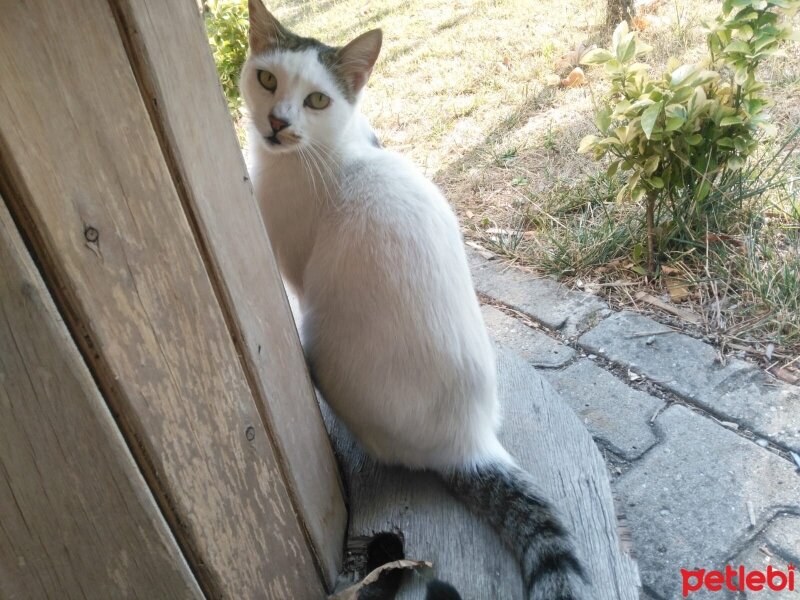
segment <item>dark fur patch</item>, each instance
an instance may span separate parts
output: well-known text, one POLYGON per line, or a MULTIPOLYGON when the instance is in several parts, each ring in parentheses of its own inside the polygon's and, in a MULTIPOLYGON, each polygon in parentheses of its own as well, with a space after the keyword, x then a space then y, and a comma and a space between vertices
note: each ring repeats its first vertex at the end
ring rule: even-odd
POLYGON ((453 586, 446 582, 436 579, 428 582, 427 587, 425 600, 462 600, 461 596, 453 586))
POLYGON ((280 51, 301 52, 310 49, 316 50, 318 62, 327 69, 334 79, 340 91, 351 104, 355 103, 356 95, 351 84, 337 68, 339 61, 338 48, 329 46, 314 38, 299 36, 283 28, 275 49, 280 51))

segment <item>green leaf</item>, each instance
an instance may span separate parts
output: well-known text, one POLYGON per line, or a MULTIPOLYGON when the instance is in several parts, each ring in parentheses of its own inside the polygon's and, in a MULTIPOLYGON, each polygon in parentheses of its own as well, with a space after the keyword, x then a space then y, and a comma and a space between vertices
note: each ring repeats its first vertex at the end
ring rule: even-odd
POLYGON ((709 180, 704 178, 701 183, 696 189, 695 194, 695 198, 698 202, 702 202, 708 195, 711 188, 711 184, 709 180))
POLYGON ((616 27, 612 35, 612 51, 616 53, 618 46, 625 36, 629 33, 629 29, 628 25, 626 21, 621 21, 616 27))
POLYGON ((628 33, 616 49, 616 55, 619 62, 624 64, 635 58, 636 48, 636 41, 633 33, 628 33))
POLYGON ((627 110, 631 107, 631 103, 627 100, 620 100, 615 106, 612 115, 624 115, 627 110))
POLYGON ((698 145, 702 142, 704 138, 701 134, 692 134, 692 135, 686 138, 686 140, 688 144, 693 146, 698 145))
POLYGON ((643 98, 638 100, 631 104, 629 108, 630 108, 632 112, 650 106, 655 103, 653 99, 647 98, 643 98))
POLYGON ((673 88, 677 87, 680 85, 699 70, 697 66, 689 64, 685 64, 672 71, 670 78, 670 83, 673 88))
POLYGON ((670 117, 666 120, 665 127, 665 131, 669 132, 674 131, 680 129, 685 122, 684 118, 678 116, 674 117, 670 117))
POLYGON ((745 161, 739 156, 733 155, 728 158, 727 165, 730 169, 737 170, 741 169, 745 161))
POLYGON ((696 118, 699 114, 701 110, 705 108, 707 101, 706 95, 702 87, 696 87, 688 103, 687 120, 696 118))
POLYGON ((749 74, 748 70, 746 66, 742 66, 735 69, 734 80, 737 85, 744 85, 747 81, 749 74))
POLYGON ((727 53, 734 53, 749 54, 752 50, 750 45, 746 41, 736 39, 729 43, 723 50, 727 53))
POLYGON ((587 65, 602 64, 607 62, 615 56, 607 50, 600 48, 596 48, 584 54, 580 61, 580 64, 587 65))
POLYGON ((592 135, 586 135, 581 141, 578 149, 578 153, 585 153, 594 148, 599 140, 598 136, 592 135))
POLYGON ((681 86, 672 96, 671 101, 675 103, 682 103, 689 99, 694 93, 695 89, 703 89, 700 87, 694 88, 687 86, 681 86))
POLYGON ((629 127, 619 127, 614 130, 614 135, 624 144, 628 143, 629 127))
POLYGON ((649 139, 652 133, 659 115, 660 115, 663 105, 662 101, 652 105, 643 112, 641 119, 641 127, 647 139, 649 139))
POLYGON ((609 166, 606 171, 606 176, 610 178, 614 176, 617 172, 620 164, 620 161, 616 160, 618 161, 613 161, 609 166))
POLYGON ((653 173, 657 168, 660 161, 660 156, 656 155, 647 159, 644 164, 643 167, 645 174, 649 175, 653 173))
POLYGON ((611 123, 611 111, 609 107, 605 106, 597 110, 595 121, 596 125, 600 131, 605 135, 611 123))
POLYGON ((652 188, 657 189, 663 189, 664 185, 662 178, 655 176, 645 180, 647 184, 649 184, 652 188))
POLYGON ((741 124, 743 123, 743 119, 739 116, 728 116, 723 118, 722 118, 720 122, 720 126, 725 126, 741 124))
POLYGON ((686 121, 687 116, 688 116, 686 108, 684 106, 677 104, 668 104, 665 109, 665 114, 669 117, 679 117, 686 121))
POLYGON ((719 74, 717 72, 708 70, 702 70, 696 73, 686 80, 685 84, 694 87, 705 85, 719 78, 719 74))
POLYGON ((734 17, 735 21, 740 22, 748 22, 757 19, 760 14, 756 11, 755 11, 748 7, 740 10, 734 17))

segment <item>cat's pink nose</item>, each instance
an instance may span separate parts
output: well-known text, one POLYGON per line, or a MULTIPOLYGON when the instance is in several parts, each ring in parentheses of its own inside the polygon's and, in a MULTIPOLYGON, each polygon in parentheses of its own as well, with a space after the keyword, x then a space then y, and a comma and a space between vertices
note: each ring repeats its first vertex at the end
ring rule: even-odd
POLYGON ((273 115, 269 115, 269 121, 274 133, 277 133, 283 129, 289 126, 289 123, 286 121, 278 118, 273 115))

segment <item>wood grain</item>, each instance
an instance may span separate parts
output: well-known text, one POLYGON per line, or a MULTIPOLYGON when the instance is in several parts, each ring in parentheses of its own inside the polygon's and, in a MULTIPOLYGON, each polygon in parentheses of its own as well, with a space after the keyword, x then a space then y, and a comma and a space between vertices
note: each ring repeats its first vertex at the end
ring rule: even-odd
POLYGON ((235 340, 264 421, 271 434, 297 509, 307 529, 313 550, 329 584, 334 581, 339 568, 347 518, 338 470, 319 410, 279 274, 257 206, 219 82, 201 16, 193 1, 112 0, 128 53, 170 169, 205 255, 235 340))
MULTIPOLYGON (((605 465, 589 433, 571 410, 529 365, 514 355, 504 351, 499 354, 500 395, 505 417, 500 437, 507 448, 559 506, 575 536, 579 553, 589 573, 591 584, 585 591, 585 597, 595 600, 635 600, 640 596, 637 564, 620 547, 612 495, 605 465)), ((354 546, 363 546, 359 539, 381 531, 400 531, 404 537, 406 558, 433 561, 436 576, 453 584, 464 598, 524 599, 522 580, 516 561, 488 524, 477 518, 452 496, 432 474, 382 466, 365 456, 344 428, 326 410, 326 417, 337 454, 342 462, 350 496, 350 522, 348 536, 354 546)), ((414 577, 406 584, 398 597, 404 600, 424 598, 424 578, 414 577)))
POLYGON ((204 591, 211 597, 317 599, 325 592, 225 319, 135 79, 112 12, 105 0, 74 0, 68 8, 42 0, 33 0, 5 5, 0 25, 0 185, 15 219, 24 232, 60 308, 169 523, 204 591))
POLYGON ((43 598, 202 598, 200 590, 192 575, 92 378, 52 301, 0 197, 0 599, 43 598))

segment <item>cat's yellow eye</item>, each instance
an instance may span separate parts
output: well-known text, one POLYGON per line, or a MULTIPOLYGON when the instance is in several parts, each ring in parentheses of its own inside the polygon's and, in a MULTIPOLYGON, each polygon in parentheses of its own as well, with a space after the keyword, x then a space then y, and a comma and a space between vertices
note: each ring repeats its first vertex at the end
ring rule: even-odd
POLYGON ((257 70, 257 75, 259 83, 266 89, 271 92, 275 92, 277 85, 277 80, 274 74, 266 70, 257 70))
POLYGON ((330 98, 326 95, 322 93, 318 92, 313 92, 307 96, 304 102, 305 106, 309 107, 313 109, 318 110, 324 109, 328 107, 330 103, 330 98))

